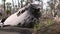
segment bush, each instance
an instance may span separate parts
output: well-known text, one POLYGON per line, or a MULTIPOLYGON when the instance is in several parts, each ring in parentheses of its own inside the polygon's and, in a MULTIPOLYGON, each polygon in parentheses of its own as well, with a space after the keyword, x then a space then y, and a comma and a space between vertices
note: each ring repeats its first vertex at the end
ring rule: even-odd
POLYGON ((44 22, 44 24, 41 20, 39 24, 34 25, 34 33, 37 33, 38 30, 44 27, 46 27, 50 26, 54 24, 54 21, 51 19, 49 19, 44 22))
POLYGON ((34 31, 36 31, 43 27, 45 25, 41 22, 38 24, 34 25, 34 31))

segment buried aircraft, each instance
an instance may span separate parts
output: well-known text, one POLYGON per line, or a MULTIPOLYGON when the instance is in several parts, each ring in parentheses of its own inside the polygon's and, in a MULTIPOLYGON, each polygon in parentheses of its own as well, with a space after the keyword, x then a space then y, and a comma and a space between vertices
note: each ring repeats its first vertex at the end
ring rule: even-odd
POLYGON ((18 24, 18 26, 27 27, 32 27, 39 22, 39 19, 41 15, 40 9, 40 5, 39 4, 35 4, 34 3, 30 4, 22 8, 17 12, 13 14, 6 19, 5 20, 3 23, 4 18, 2 21, 4 26, 7 25, 13 26, 17 26, 18 24))

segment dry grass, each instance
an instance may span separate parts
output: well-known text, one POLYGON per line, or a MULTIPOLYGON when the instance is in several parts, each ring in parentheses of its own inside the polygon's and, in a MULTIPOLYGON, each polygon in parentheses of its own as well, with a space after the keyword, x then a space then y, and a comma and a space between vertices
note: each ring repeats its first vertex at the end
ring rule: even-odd
POLYGON ((53 25, 54 23, 53 19, 45 19, 47 20, 40 21, 40 23, 34 26, 34 30, 35 34, 36 34, 38 30, 44 27, 47 27, 53 25))

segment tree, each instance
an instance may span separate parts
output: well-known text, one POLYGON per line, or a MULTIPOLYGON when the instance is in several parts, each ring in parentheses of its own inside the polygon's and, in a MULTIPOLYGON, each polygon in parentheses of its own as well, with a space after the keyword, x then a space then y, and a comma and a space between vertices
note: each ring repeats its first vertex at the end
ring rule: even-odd
POLYGON ((7 6, 7 10, 9 10, 11 6, 10 7, 11 3, 7 2, 6 4, 7 6))
POLYGON ((10 7, 11 3, 7 2, 6 5, 7 5, 7 9, 6 12, 8 14, 6 15, 11 14, 11 5, 10 7))
POLYGON ((2 0, 4 5, 4 14, 5 12, 4 17, 6 16, 5 8, 5 4, 6 0, 2 0))
POLYGON ((19 0, 18 1, 18 7, 20 7, 20 5, 19 0))
POLYGON ((55 0, 50 0, 48 3, 51 9, 51 15, 54 16, 55 8, 55 0))
POLYGON ((23 1, 25 0, 21 0, 21 9, 23 6, 23 1))
POLYGON ((34 2, 32 1, 34 0, 30 0, 30 3, 34 2))
POLYGON ((47 2, 49 5, 51 9, 52 10, 53 10, 55 5, 54 6, 53 0, 49 0, 51 1, 47 2))
POLYGON ((59 9, 60 7, 59 8, 60 4, 60 0, 56 0, 55 9, 59 9))
POLYGON ((51 8, 51 13, 53 14, 53 17, 54 15, 56 11, 55 11, 57 7, 59 4, 59 0, 52 0, 48 2, 48 3, 51 8), (53 12, 54 13, 52 13, 52 12, 53 12))
POLYGON ((12 4, 14 8, 14 1, 12 0, 12 4))

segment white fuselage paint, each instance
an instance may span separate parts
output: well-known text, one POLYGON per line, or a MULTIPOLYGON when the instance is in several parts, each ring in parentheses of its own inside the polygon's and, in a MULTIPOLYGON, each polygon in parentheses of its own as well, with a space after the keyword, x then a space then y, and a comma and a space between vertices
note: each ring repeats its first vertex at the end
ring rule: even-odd
POLYGON ((17 16, 17 13, 14 14, 9 17, 5 20, 4 25, 12 25, 13 26, 19 24, 19 23, 23 24, 24 22, 24 18, 25 20, 28 14, 28 12, 26 10, 24 13, 19 16, 17 16), (21 22, 22 22, 23 23, 21 23, 21 22))
MULTIPOLYGON (((24 7, 17 12, 13 14, 5 20, 4 25, 9 25, 14 26, 19 24, 19 22, 22 26, 24 23, 26 24, 30 23, 29 19, 30 19, 32 16, 34 19, 33 15, 29 14, 30 13, 27 9, 23 14, 22 12, 19 16, 17 15, 20 10, 20 12, 26 8, 24 7), (28 16, 29 18, 28 20, 28 16), (26 19, 26 23, 25 21, 26 19), (28 22, 29 23, 27 23, 27 22, 28 22)), ((29 6, 30 5, 26 6, 29 7, 29 6)))
POLYGON ((4 23, 4 25, 9 25, 13 26, 18 24, 21 23, 21 25, 24 24, 24 20, 29 16, 31 15, 28 15, 28 11, 26 11, 18 16, 17 15, 20 10, 20 12, 26 8, 24 7, 22 8, 17 12, 13 14, 6 19, 4 23))

